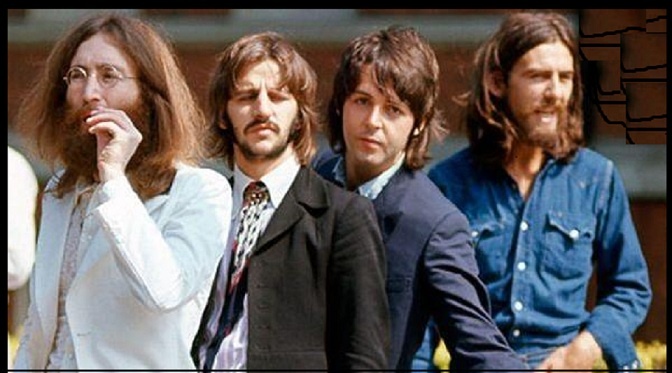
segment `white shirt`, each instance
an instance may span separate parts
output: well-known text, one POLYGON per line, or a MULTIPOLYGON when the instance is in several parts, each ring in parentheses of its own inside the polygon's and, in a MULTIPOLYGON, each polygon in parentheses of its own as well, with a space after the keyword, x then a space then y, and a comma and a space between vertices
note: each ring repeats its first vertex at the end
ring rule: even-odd
MULTIPOLYGON (((227 248, 223 257, 217 284, 217 294, 215 298, 215 308, 211 318, 208 322, 206 341, 199 352, 201 365, 206 361, 205 352, 212 338, 216 333, 224 302, 231 256, 232 245, 238 228, 244 190, 249 183, 255 181, 243 173, 239 168, 235 165, 233 176, 234 183, 233 188, 233 212, 227 248)), ((213 363, 212 369, 246 369, 247 361, 247 348, 249 340, 248 315, 248 297, 246 293, 241 317, 234 326, 231 332, 222 342, 213 363)), ((294 156, 289 158, 268 174, 260 179, 267 187, 270 195, 270 202, 261 214, 261 227, 259 233, 261 235, 289 189, 300 169, 300 165, 294 156)))

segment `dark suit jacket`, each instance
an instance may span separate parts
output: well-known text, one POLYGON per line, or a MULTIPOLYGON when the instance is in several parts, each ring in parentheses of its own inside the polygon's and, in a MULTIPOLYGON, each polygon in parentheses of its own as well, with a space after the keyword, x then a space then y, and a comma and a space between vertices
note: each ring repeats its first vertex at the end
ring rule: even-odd
MULTIPOLYGON (((387 363, 389 347, 389 316, 385 291, 385 259, 384 248, 372 205, 366 198, 345 191, 319 177, 312 169, 302 167, 292 185, 259 240, 250 261, 248 285, 249 319, 249 342, 247 356, 247 368, 251 370, 284 370, 311 369, 320 370, 385 369, 387 363)), ((192 348, 192 356, 198 368, 198 347, 202 342, 204 328, 212 313, 214 285, 192 348)))
MULTIPOLYGON (((435 319, 439 331, 451 355, 451 370, 503 369, 522 370, 528 369, 511 349, 489 314, 489 299, 486 288, 478 277, 478 270, 467 219, 439 190, 422 171, 412 171, 403 166, 391 179, 374 201, 374 205, 386 248, 387 264, 387 293, 390 310, 392 339, 389 369, 410 369, 413 357, 422 341, 425 329, 430 315, 435 319)), ((318 166, 319 173, 332 181, 336 158, 318 166)))

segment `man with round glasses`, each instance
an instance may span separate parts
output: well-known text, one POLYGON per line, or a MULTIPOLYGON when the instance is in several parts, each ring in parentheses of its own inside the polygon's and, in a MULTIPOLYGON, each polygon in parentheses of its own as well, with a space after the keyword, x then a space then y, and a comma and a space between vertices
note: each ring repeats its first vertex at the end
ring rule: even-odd
POLYGON ((197 167, 205 121, 178 66, 172 47, 147 23, 119 14, 100 14, 85 19, 55 44, 41 73, 20 107, 17 124, 44 160, 57 170, 44 191, 37 255, 30 290, 31 302, 14 368, 41 370, 134 370, 195 369, 188 353, 222 249, 226 244, 232 204, 230 183, 217 172, 197 167))

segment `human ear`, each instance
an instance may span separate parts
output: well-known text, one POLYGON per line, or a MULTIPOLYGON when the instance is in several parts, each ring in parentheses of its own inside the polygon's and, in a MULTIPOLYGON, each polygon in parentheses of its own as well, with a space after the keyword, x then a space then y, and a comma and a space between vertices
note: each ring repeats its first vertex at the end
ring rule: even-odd
POLYGON ((422 132, 423 131, 426 124, 426 122, 424 121, 419 124, 419 125, 414 127, 411 133, 411 137, 418 137, 422 132))
POLYGON ((504 95, 506 84, 503 73, 498 70, 493 71, 489 71, 486 77, 487 81, 487 85, 489 93, 501 99, 504 95))
POLYGON ((225 110, 222 110, 219 115, 218 127, 223 130, 227 130, 228 126, 228 117, 225 110))

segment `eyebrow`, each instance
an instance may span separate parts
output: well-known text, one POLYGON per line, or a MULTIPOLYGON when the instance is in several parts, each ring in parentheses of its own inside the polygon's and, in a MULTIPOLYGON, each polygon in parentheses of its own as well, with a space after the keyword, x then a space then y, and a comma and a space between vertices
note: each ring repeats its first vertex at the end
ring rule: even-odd
MULTIPOLYGON (((111 68, 125 75, 127 74, 131 74, 127 69, 118 65, 111 63, 98 63, 94 65, 93 69, 96 70, 104 68, 111 68)), ((77 67, 82 68, 88 72, 90 70, 88 67, 81 64, 76 64, 71 66, 70 67, 70 68, 77 67)))
MULTIPOLYGON (((392 97, 392 96, 385 91, 381 91, 386 100, 386 103, 389 104, 396 106, 404 106, 410 109, 410 105, 400 99, 392 97)), ((373 97, 373 95, 368 92, 364 91, 360 89, 356 89, 350 94, 351 96, 357 94, 365 96, 369 98, 373 97)), ((394 92, 393 90, 390 91, 394 92)))
POLYGON ((372 94, 369 93, 365 91, 359 89, 355 89, 351 94, 351 95, 360 94, 358 95, 363 95, 368 97, 372 97, 372 94))
MULTIPOLYGON (((238 81, 234 86, 234 90, 259 90, 259 87, 255 86, 251 83, 247 82, 242 82, 238 81)), ((287 84, 286 84, 280 87, 276 85, 272 86, 268 84, 266 84, 267 90, 272 91, 278 91, 287 90, 288 92, 289 88, 287 84)))
MULTIPOLYGON (((536 73, 543 72, 553 72, 557 70, 553 68, 541 67, 539 67, 531 66, 522 71, 525 73, 538 72, 536 73)), ((565 73, 573 73, 576 71, 572 68, 568 69, 562 70, 558 70, 560 74, 565 73)))
MULTIPOLYGON (((113 63, 101 62, 100 63, 96 63, 94 64, 94 68, 108 67, 112 67, 117 69, 119 70, 123 70, 124 68, 120 66, 113 63)), ((82 64, 73 64, 72 67, 88 67, 82 64)))

